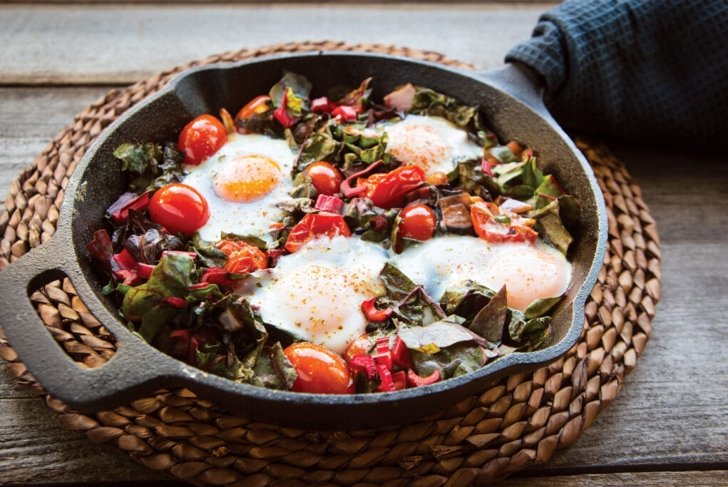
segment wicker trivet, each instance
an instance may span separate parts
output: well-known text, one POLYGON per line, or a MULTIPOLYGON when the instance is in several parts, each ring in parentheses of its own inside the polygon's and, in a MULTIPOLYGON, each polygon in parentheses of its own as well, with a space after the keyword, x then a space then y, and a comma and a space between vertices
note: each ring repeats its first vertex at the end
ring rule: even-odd
MULTIPOLYGON (((620 391, 625 375, 634 368, 652 330, 651 322, 660 293, 660 251, 656 226, 636 186, 622 164, 604 147, 579 140, 578 145, 592 164, 605 197, 609 219, 609 244, 604 266, 586 307, 586 326, 578 344, 563 359, 529 374, 519 374, 504 378, 482 394, 463 401, 444 412, 399 429, 322 433, 267 425, 232 416, 186 390, 163 391, 114 410, 90 415, 79 414, 45 393, 0 334, 0 354, 19 382, 32 385, 69 430, 83 431, 92 441, 116 446, 147 467, 196 484, 217 485, 362 485, 371 484, 428 486, 485 483, 550 459, 556 451, 570 446, 620 391)), ((0 218, 0 269, 52 236, 68 176, 98 133, 129 107, 156 90, 186 65, 123 89, 114 90, 75 117, 74 123, 60 133, 13 185, 0 218)), ((114 339, 85 308, 68 280, 52 282, 32 295, 40 316, 54 336, 81 366, 96 367, 114 354, 114 339)), ((192 65, 242 59, 274 53, 333 49, 387 52, 463 67, 467 66, 437 54, 385 46, 322 42, 280 45, 214 56, 192 65)))

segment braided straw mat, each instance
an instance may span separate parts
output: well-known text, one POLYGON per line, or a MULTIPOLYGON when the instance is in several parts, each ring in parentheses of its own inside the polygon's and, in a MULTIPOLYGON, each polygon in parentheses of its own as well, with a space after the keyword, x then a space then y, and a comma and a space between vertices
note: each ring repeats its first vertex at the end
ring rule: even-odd
MULTIPOLYGON (((440 413, 404 427, 352 432, 318 432, 276 427, 233 416, 186 390, 162 391, 113 410, 84 416, 44 392, 1 334, 0 354, 19 382, 33 386, 67 429, 84 432, 91 441, 117 447, 145 466, 198 485, 251 486, 276 485, 322 485, 457 486, 488 483, 530 466, 546 463, 556 451, 571 446, 602 410, 613 401, 647 343, 660 291, 660 251, 656 225, 624 166, 603 146, 576 141, 592 165, 606 201, 609 220, 609 245, 603 268, 586 307, 586 322, 580 341, 560 360, 529 374, 521 373, 502 379, 480 395, 469 398, 440 413)), ((0 270, 53 235, 68 177, 95 137, 113 120, 144 97, 160 89, 172 76, 188 66, 245 59, 275 53, 321 50, 357 50, 390 53, 462 67, 470 67, 435 53, 378 45, 353 45, 331 42, 287 44, 223 54, 168 71, 123 89, 113 90, 75 117, 73 123, 60 133, 13 185, 0 218, 0 270)), ((95 367, 107 361, 115 352, 114 338, 87 310, 68 279, 47 284, 31 296, 41 318, 56 339, 80 366, 95 367)))

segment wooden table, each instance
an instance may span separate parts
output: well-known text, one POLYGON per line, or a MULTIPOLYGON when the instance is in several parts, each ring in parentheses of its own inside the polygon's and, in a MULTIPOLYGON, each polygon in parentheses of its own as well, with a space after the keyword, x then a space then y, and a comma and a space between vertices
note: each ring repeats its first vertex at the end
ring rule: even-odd
MULTIPOLYGON (((416 4, 370 5, 355 2, 335 5, 225 4, 163 6, 154 4, 46 6, 24 4, 0 6, 0 188, 3 198, 11 181, 76 113, 110 89, 150 76, 154 72, 217 52, 281 42, 324 39, 388 43, 435 51, 484 67, 497 67, 510 46, 528 37, 539 14, 549 8, 550 4, 416 4)), ((644 197, 658 222, 662 241, 664 282, 652 340, 617 400, 576 443, 545 466, 522 473, 502 485, 728 485, 728 369, 725 358, 728 345, 728 161, 725 156, 613 143, 609 146, 625 162, 644 190, 644 197)), ((165 479, 134 463, 118 451, 96 447, 80 434, 65 431, 28 388, 18 387, 0 363, 0 484, 74 483, 139 485, 165 479)))

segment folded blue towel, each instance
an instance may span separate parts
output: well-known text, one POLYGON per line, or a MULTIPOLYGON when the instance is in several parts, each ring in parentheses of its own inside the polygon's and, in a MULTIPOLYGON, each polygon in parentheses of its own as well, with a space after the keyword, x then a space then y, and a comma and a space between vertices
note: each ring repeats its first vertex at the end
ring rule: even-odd
POLYGON ((569 0, 541 16, 531 39, 513 48, 506 56, 506 61, 517 61, 530 67, 542 75, 545 82, 545 100, 554 117, 569 129, 636 140, 660 142, 682 142, 698 139, 703 146, 711 144, 728 146, 728 0, 569 0))

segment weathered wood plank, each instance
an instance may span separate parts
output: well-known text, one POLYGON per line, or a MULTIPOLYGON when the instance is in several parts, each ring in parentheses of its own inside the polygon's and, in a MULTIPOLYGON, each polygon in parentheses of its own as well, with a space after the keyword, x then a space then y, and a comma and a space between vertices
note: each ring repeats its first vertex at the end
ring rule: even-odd
MULTIPOLYGON (((162 475, 151 471, 129 459, 126 455, 108 447, 100 447, 92 443, 81 433, 67 431, 61 428, 55 416, 49 413, 40 399, 36 397, 31 399, 0 399, 0 484, 7 482, 32 484, 54 482, 87 482, 91 485, 100 482, 165 479, 162 475)), ((3 381, 6 381, 6 371, 0 371, 3 381)))
POLYGON ((0 89, 0 104, 2 111, 0 118, 0 197, 4 200, 10 185, 18 173, 28 166, 58 132, 72 121, 73 116, 108 91, 104 86, 93 88, 62 88, 50 89, 10 88, 0 89))
POLYGON ((552 4, 508 5, 476 4, 453 7, 445 4, 409 5, 339 5, 325 4, 287 5, 209 5, 202 11, 194 6, 114 6, 106 5, 36 6, 10 5, 0 6, 0 83, 58 84, 71 83, 129 83, 166 68, 219 52, 282 42, 331 39, 357 43, 384 43, 437 51, 483 67, 498 67, 509 47, 529 37, 538 16, 552 4))
POLYGON ((525 476, 511 479, 499 483, 494 487, 551 487, 556 485, 566 487, 575 487, 579 486, 590 487, 618 487, 629 486, 682 487, 687 485, 696 486, 720 486, 725 485, 727 470, 716 470, 714 471, 649 472, 624 472, 570 476, 538 477, 525 476))

